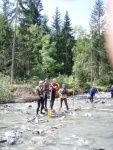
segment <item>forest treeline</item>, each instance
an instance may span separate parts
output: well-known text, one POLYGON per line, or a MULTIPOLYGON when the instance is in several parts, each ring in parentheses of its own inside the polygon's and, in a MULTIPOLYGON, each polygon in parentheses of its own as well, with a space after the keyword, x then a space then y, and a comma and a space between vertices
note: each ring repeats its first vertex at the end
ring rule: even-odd
POLYGON ((89 23, 89 27, 90 33, 86 33, 88 32, 82 26, 78 26, 72 27, 71 22, 70 16, 68 11, 66 11, 63 19, 62 20, 59 8, 57 7, 53 15, 53 21, 50 23, 47 15, 42 15, 43 8, 43 4, 41 0, 15 0, 14 4, 11 0, 3 0, 2 10, 0 13, 0 71, 2 74, 10 76, 14 82, 21 81, 28 81, 32 80, 50 78, 59 76, 65 78, 72 78, 79 85, 83 85, 87 83, 99 85, 108 85, 113 84, 113 75, 106 52, 106 46, 104 37, 105 31, 105 23, 104 19, 105 13, 105 8, 102 0, 96 0, 95 4, 90 17, 89 23))

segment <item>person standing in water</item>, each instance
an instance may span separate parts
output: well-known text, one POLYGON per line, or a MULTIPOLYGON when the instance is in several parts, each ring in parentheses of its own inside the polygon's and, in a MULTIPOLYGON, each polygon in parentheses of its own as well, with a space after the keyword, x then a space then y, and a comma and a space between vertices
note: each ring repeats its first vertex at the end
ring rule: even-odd
POLYGON ((111 97, 112 99, 113 97, 113 84, 110 89, 111 97))
POLYGON ((61 86, 57 83, 55 77, 52 81, 52 82, 49 87, 50 93, 50 107, 53 112, 53 108, 55 99, 56 92, 56 90, 57 92, 60 87, 61 86))
POLYGON ((90 102, 93 103, 93 99, 95 95, 96 91, 94 87, 95 86, 92 86, 89 91, 90 97, 90 102))
POLYGON ((67 89, 65 84, 62 84, 62 88, 58 90, 60 91, 58 91, 60 98, 60 110, 62 113, 62 107, 63 101, 64 101, 67 111, 69 110, 67 99, 68 95, 68 93, 73 91, 73 89, 67 89))
POLYGON ((37 104, 36 115, 38 115, 39 113, 39 108, 40 110, 40 114, 43 114, 45 113, 41 111, 44 109, 44 92, 43 85, 43 81, 39 81, 39 85, 36 87, 35 92, 35 93, 37 97, 37 104), (40 107, 41 107, 41 108, 40 109, 40 107))

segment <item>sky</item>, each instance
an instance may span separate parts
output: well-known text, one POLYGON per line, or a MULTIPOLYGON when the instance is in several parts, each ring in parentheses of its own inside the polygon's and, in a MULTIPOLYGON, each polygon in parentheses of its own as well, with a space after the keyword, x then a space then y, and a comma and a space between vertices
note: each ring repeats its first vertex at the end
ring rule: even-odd
MULTIPOLYGON (((43 14, 46 14, 49 18, 50 23, 53 19, 52 18, 55 13, 56 8, 57 6, 61 15, 61 19, 63 19, 66 11, 67 10, 69 14, 70 20, 71 18, 71 23, 72 27, 77 26, 75 25, 80 25, 84 27, 86 30, 89 26, 89 21, 93 8, 94 10, 95 1, 97 0, 42 0, 43 7, 44 11, 43 9, 43 14)), ((104 4, 106 3, 106 0, 103 0, 104 4)))
MULTIPOLYGON (((89 22, 92 11, 94 9, 95 1, 97 0, 42 0, 43 9, 45 9, 41 12, 49 17, 49 23, 50 25, 53 20, 52 18, 55 13, 56 8, 57 6, 61 15, 61 19, 63 20, 64 18, 65 12, 68 11, 70 19, 71 19, 71 23, 72 27, 77 26, 75 25, 80 25, 84 27, 86 29, 90 28, 89 27, 89 22)), ((103 0, 104 4, 105 4, 107 0, 103 0)), ((0 0, 0 4, 2 1, 3 0, 0 0)), ((10 0, 13 1, 15 0, 10 0)))

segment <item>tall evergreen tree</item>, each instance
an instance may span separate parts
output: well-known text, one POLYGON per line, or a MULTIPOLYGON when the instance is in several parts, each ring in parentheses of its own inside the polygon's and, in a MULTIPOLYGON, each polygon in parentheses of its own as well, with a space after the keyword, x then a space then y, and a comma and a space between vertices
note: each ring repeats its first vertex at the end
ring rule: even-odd
POLYGON ((20 10, 21 13, 20 18, 20 25, 23 29, 23 30, 27 31, 25 30, 28 29, 32 24, 34 25, 36 24, 40 26, 41 24, 42 17, 41 12, 43 9, 42 3, 41 0, 19 0, 20 10))
POLYGON ((58 74, 59 74, 60 71, 61 75, 63 73, 63 69, 62 56, 62 37, 61 33, 62 27, 62 22, 60 13, 58 7, 57 7, 55 11, 55 14, 53 15, 52 30, 51 34, 52 36, 52 41, 56 43, 56 55, 54 55, 54 59, 56 60, 56 64, 55 67, 56 65, 55 73, 58 74))
POLYGON ((48 23, 48 17, 45 15, 44 15, 42 20, 40 28, 41 30, 41 34, 43 35, 50 34, 50 28, 47 23, 48 23))
MULTIPOLYGON (((104 34, 100 31, 104 31, 101 29, 103 28, 103 24, 101 24, 101 18, 104 14, 104 10, 103 1, 101 0, 96 0, 93 11, 92 12, 90 20, 90 25, 92 37, 92 44, 93 48, 92 46, 93 52, 93 58, 95 61, 95 73, 98 78, 100 74, 100 66, 101 58, 100 54, 101 54, 103 49, 102 44, 103 46, 102 39, 102 34, 104 34)), ((105 48, 104 49, 105 51, 105 48)))
POLYGON ((18 59, 18 63, 20 64, 20 66, 18 65, 19 69, 16 69, 21 71, 19 73, 17 70, 17 73, 20 77, 23 73, 25 77, 27 73, 29 75, 30 75, 31 67, 33 67, 34 59, 35 55, 38 55, 37 58, 39 58, 39 51, 41 49, 41 45, 40 41, 41 39, 40 34, 42 34, 40 28, 42 21, 42 17, 41 12, 43 9, 42 3, 41 0, 18 0, 19 2, 20 14, 19 19, 19 23, 20 25, 18 29, 19 29, 18 36, 18 58, 20 58, 21 60, 18 59), (35 54, 34 54, 34 50, 37 53, 35 54), (38 30, 34 32, 35 29, 37 29, 38 30), (36 41, 35 38, 38 39, 36 43, 36 41))
POLYGON ((10 8, 12 7, 12 3, 9 2, 9 0, 3 0, 3 12, 0 16, 0 48, 1 58, 2 66, 1 71, 9 73, 11 64, 11 57, 12 41, 12 35, 13 33, 9 19, 10 19, 10 14, 11 16, 10 11, 11 11, 10 8))
POLYGON ((55 11, 55 14, 53 16, 53 21, 51 25, 52 25, 54 35, 55 34, 59 34, 61 31, 61 26, 62 24, 61 17, 58 7, 57 7, 55 11))
POLYGON ((72 70, 73 63, 72 58, 73 57, 72 54, 72 49, 74 45, 75 39, 74 41, 73 31, 71 27, 71 21, 67 10, 64 17, 64 19, 62 31, 62 36, 63 42, 62 40, 63 44, 62 42, 63 46, 62 56, 64 63, 64 73, 68 75, 70 75, 72 70))
POLYGON ((12 23, 14 17, 15 11, 14 2, 12 2, 8 0, 2 0, 3 2, 3 13, 6 18, 7 18, 9 23, 12 23))

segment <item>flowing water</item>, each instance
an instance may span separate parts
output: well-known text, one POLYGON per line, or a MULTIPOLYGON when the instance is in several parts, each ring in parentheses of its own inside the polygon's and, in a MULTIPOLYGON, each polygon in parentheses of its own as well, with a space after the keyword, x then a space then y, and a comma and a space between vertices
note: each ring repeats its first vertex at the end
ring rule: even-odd
MULTIPOLYGON (((36 110, 37 104, 36 102, 28 103, 15 103, 0 105, 0 136, 5 136, 5 133, 11 131, 19 131, 19 137, 16 141, 16 143, 12 145, 7 142, 0 142, 0 150, 42 150, 40 149, 47 150, 103 150, 113 150, 113 100, 108 97, 110 97, 109 93, 99 93, 94 99, 95 101, 94 108, 87 98, 87 94, 85 95, 76 95, 73 101, 73 97, 68 97, 68 102, 70 110, 69 112, 65 112, 66 109, 63 103, 63 110, 62 115, 59 111, 60 100, 55 100, 54 108, 57 113, 58 114, 54 114, 50 117, 46 115, 39 118, 39 122, 36 122, 35 117, 36 110)), ((49 106, 49 100, 48 103, 49 106)))

